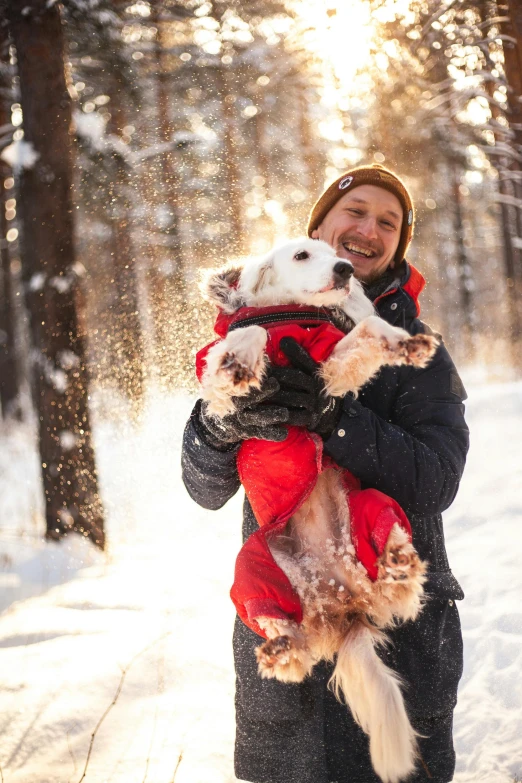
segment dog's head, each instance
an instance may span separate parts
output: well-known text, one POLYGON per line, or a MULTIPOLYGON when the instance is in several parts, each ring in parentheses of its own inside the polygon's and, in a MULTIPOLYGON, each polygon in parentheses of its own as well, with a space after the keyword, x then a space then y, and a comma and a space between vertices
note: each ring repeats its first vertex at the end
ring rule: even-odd
POLYGON ((374 312, 371 304, 366 298, 360 284, 353 276, 353 267, 349 261, 337 257, 335 251, 325 242, 304 237, 284 244, 272 250, 264 257, 247 260, 243 266, 231 267, 209 273, 204 286, 204 293, 227 313, 232 313, 241 306, 264 306, 290 304, 298 304, 321 307, 340 307, 356 321, 374 312))

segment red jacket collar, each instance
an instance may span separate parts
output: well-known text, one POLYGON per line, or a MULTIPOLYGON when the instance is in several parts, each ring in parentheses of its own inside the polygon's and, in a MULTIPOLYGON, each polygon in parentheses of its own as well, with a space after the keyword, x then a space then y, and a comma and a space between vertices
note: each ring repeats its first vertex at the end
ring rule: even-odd
POLYGON ((420 314, 420 308, 419 297, 426 284, 425 277, 412 265, 406 262, 406 271, 400 282, 399 286, 386 291, 376 298, 374 305, 383 298, 396 292, 399 287, 408 294, 415 304, 417 318, 420 314))

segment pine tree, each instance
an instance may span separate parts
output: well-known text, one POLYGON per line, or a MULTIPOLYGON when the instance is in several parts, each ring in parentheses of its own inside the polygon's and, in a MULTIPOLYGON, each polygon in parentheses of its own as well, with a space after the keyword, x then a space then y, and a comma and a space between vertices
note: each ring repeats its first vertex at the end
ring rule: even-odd
POLYGON ((65 32, 69 49, 69 64, 73 81, 82 85, 75 114, 81 165, 75 168, 82 175, 78 182, 78 206, 81 212, 80 239, 89 242, 89 233, 82 228, 95 220, 103 224, 107 235, 107 255, 100 264, 86 253, 83 260, 89 274, 100 284, 104 281, 105 295, 92 306, 99 311, 103 330, 98 329, 97 338, 90 347, 97 368, 96 380, 109 385, 114 385, 125 395, 136 411, 140 409, 145 389, 145 345, 140 310, 139 274, 132 234, 133 216, 133 166, 129 158, 125 130, 128 125, 127 116, 139 100, 132 60, 122 41, 126 0, 66 0, 64 7, 65 32), (86 115, 80 108, 94 109, 86 115))
POLYGON ((506 4, 500 2, 495 4, 498 14, 507 13, 507 17, 499 25, 503 38, 503 63, 507 86, 507 111, 506 118, 509 124, 510 134, 509 142, 512 149, 512 153, 508 171, 503 172, 504 182, 508 181, 511 193, 506 193, 506 186, 503 194, 508 203, 503 213, 512 212, 511 219, 505 213, 506 237, 506 245, 510 244, 510 252, 506 254, 508 291, 512 324, 512 333, 515 341, 522 343, 522 157, 522 9, 519 3, 512 0, 508 0, 506 4))
MULTIPOLYGON (((514 271, 518 266, 516 245, 517 221, 512 182, 517 153, 509 124, 504 67, 504 49, 508 40, 500 31, 500 6, 489 0, 445 5, 430 0, 411 3, 409 18, 398 19, 383 29, 388 51, 396 50, 396 56, 390 58, 396 82, 389 90, 387 101, 380 100, 378 116, 389 114, 398 107, 394 122, 376 120, 380 144, 391 146, 408 170, 408 159, 423 162, 422 193, 435 184, 437 209, 430 219, 428 211, 420 214, 420 229, 426 233, 428 217, 434 224, 439 221, 453 241, 444 240, 444 249, 450 249, 455 277, 450 281, 452 290, 458 282, 458 309, 464 315, 458 326, 460 344, 461 330, 470 335, 481 329, 503 331, 510 341, 516 341, 519 330, 518 306, 511 287, 514 271), (477 232, 471 232, 469 226, 481 221, 490 224, 490 235, 504 237, 504 269, 498 262, 498 253, 488 259, 487 274, 482 260, 484 253, 492 250, 477 243, 477 232), (491 321, 483 325, 478 316, 481 296, 488 301, 490 296, 508 303, 506 320, 504 308, 496 308, 491 321), (472 185, 474 173, 477 165, 482 185, 472 185), (485 199, 481 202, 463 195, 470 192, 485 199), (444 214, 450 206, 454 217, 448 222, 444 214), (408 106, 404 123, 403 106, 408 106), (492 192, 495 183, 499 193, 492 192), (497 226, 490 220, 496 216, 497 226), (407 144, 402 144, 406 132, 407 144)), ((451 325, 454 314, 450 306, 443 321, 451 325)), ((447 258, 442 261, 440 272, 444 275, 447 258)), ((452 299, 441 307, 454 304, 452 299)))
POLYGON ((16 55, 23 119, 24 138, 20 143, 21 162, 18 186, 21 217, 21 254, 27 306, 29 311, 32 342, 32 378, 35 404, 39 425, 39 446, 46 505, 47 538, 57 539, 73 529, 87 536, 98 546, 104 547, 103 509, 98 489, 88 406, 88 381, 84 340, 80 330, 76 296, 83 268, 75 259, 73 235, 71 132, 71 106, 65 78, 63 28, 59 6, 40 0, 28 0, 23 5, 11 0, 4 6, 16 55))

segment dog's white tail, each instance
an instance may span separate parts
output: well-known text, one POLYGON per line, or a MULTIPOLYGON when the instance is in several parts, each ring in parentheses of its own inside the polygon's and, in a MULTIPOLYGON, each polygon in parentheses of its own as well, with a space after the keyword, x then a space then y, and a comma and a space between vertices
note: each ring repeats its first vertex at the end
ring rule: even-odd
POLYGON ((417 748, 415 736, 407 715, 400 687, 400 678, 380 660, 374 647, 383 640, 380 632, 355 622, 339 649, 337 663, 331 681, 335 694, 340 699, 343 694, 356 722, 370 737, 370 755, 374 769, 384 783, 398 783, 409 775, 414 767, 417 748))

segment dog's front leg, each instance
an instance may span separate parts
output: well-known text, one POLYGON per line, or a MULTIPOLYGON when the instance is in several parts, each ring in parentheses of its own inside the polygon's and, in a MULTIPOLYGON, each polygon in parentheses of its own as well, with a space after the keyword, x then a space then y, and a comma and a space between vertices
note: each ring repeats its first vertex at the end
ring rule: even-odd
POLYGON ((321 374, 325 381, 327 392, 334 396, 342 396, 351 391, 355 393, 377 373, 383 365, 412 365, 418 367, 425 367, 437 349, 437 340, 433 337, 422 334, 411 336, 405 330, 392 326, 377 316, 370 316, 362 321, 336 345, 334 350, 326 362, 321 366, 321 374))
POLYGON ((267 331, 259 326, 253 325, 232 331, 225 339, 217 343, 209 351, 206 358, 206 368, 202 378, 202 398, 209 403, 209 414, 222 417, 235 411, 232 397, 247 395, 252 387, 259 388, 264 375, 267 358, 264 351, 267 339, 267 331))

